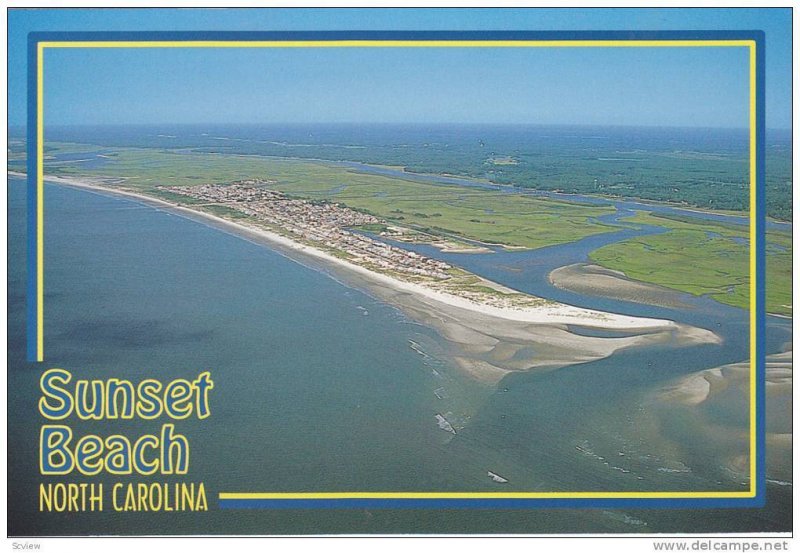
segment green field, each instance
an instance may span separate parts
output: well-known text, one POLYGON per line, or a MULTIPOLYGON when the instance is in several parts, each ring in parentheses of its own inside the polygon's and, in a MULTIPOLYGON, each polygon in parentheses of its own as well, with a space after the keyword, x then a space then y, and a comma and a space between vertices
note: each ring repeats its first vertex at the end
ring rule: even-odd
POLYGON ((113 161, 92 170, 64 164, 47 167, 47 174, 124 178, 124 187, 175 200, 179 198, 159 189, 155 186, 187 186, 212 183, 223 183, 256 177, 273 181, 271 187, 296 197, 337 201, 356 209, 362 209, 393 222, 435 234, 453 235, 474 240, 513 247, 535 248, 572 241, 591 235, 611 231, 611 227, 590 221, 594 217, 614 212, 611 208, 582 205, 534 198, 530 196, 454 186, 442 186, 405 179, 360 173, 351 169, 321 162, 247 156, 186 153, 141 149, 109 149, 113 161))
MULTIPOLYGON (((707 294, 720 302, 743 308, 749 307, 749 244, 748 229, 744 227, 677 217, 656 216, 641 212, 627 221, 658 225, 670 228, 670 232, 632 239, 595 250, 591 255, 592 261, 609 268, 622 271, 631 278, 653 283, 698 295, 707 294)), ((790 233, 771 231, 767 233, 767 285, 766 310, 771 313, 791 315, 792 285, 792 241, 790 233)))

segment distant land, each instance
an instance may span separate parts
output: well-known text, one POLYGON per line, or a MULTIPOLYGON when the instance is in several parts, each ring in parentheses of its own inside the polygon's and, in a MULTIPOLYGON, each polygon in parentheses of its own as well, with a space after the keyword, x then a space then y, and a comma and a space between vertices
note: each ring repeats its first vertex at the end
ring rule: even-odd
MULTIPOLYGON (((229 152, 233 139, 238 154, 349 161, 404 168, 409 173, 449 174, 531 189, 646 199, 716 210, 745 211, 749 208, 749 133, 744 129, 621 127, 445 125, 327 125, 219 125, 67 127, 48 128, 48 141, 83 142, 93 136, 93 143, 119 147, 191 148, 198 152, 229 152)), ((767 130, 766 158, 767 215, 778 220, 791 221, 791 130, 767 130)), ((18 143, 10 152, 20 154, 18 143)), ((18 128, 11 136, 23 136, 18 128)))
MULTIPOLYGON (((176 188, 227 184, 254 179, 275 191, 297 199, 341 204, 376 218, 361 231, 374 231, 404 242, 436 244, 446 251, 481 251, 474 248, 534 249, 564 244, 634 226, 644 230, 627 239, 598 244, 588 255, 591 261, 631 278, 745 308, 749 305, 749 233, 742 209, 747 207, 749 186, 746 133, 730 130, 548 127, 358 127, 337 125, 274 127, 84 127, 54 129, 46 146, 46 174, 84 179, 184 204, 200 203, 189 194, 175 194, 176 188), (646 202, 666 199, 678 209, 664 209, 646 202), (645 203, 614 203, 618 195, 645 203), (538 192, 538 187, 567 193, 538 192)), ((767 236, 767 311, 791 316, 791 226, 771 224, 767 236)), ((769 144, 768 203, 777 220, 791 215, 791 149, 781 136, 769 144)), ((24 170, 24 140, 11 140, 9 170, 24 170)), ((198 208, 229 219, 244 216, 223 203, 203 202, 198 208)), ((460 286, 474 289, 480 284, 462 282, 460 286)))

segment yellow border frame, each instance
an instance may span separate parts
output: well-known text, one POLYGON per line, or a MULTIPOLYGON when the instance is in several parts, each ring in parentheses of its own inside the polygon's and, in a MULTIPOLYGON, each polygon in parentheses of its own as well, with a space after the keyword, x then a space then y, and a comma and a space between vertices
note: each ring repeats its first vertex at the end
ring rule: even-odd
POLYGON ((46 48, 60 49, 67 48, 542 48, 565 47, 577 48, 592 47, 618 48, 637 47, 655 48, 664 47, 744 47, 749 49, 749 70, 750 225, 750 490, 743 492, 455 492, 343 492, 277 493, 219 493, 219 499, 491 499, 608 499, 656 498, 661 499, 706 498, 752 498, 756 496, 756 300, 756 92, 756 42, 752 40, 485 40, 323 40, 319 41, 54 41, 40 41, 37 46, 37 221, 36 250, 37 254, 37 361, 42 362, 44 358, 44 199, 44 52, 46 48))

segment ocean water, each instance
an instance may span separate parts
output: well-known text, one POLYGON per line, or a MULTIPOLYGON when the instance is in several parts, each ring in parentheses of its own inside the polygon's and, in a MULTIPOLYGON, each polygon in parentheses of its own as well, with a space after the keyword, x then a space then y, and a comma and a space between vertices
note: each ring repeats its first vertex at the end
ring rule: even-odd
MULTIPOLYGON (((499 490, 485 475, 489 469, 511 479, 507 490, 660 489, 736 488, 715 472, 663 472, 664 448, 636 426, 642 392, 675 374, 660 375, 645 363, 647 352, 633 350, 599 362, 546 373, 509 375, 495 390, 470 383, 451 368, 439 338, 395 309, 343 284, 320 268, 302 265, 264 247, 185 218, 126 200, 58 186, 46 185, 45 318, 45 364, 25 363, 25 185, 20 179, 9 179, 9 501, 9 532, 16 535, 65 534, 140 534, 403 533, 625 532, 789 530, 791 518, 791 487, 769 487, 766 510, 636 511, 583 510, 455 511, 318 510, 314 511, 219 511, 215 496, 222 491, 440 491, 499 490), (37 439, 43 419, 37 413, 38 381, 43 368, 69 368, 77 378, 191 378, 209 369, 215 382, 209 419, 178 421, 176 427, 193 445, 188 480, 206 483, 210 513, 90 513, 61 515, 38 512, 37 439), (435 413, 444 413, 459 427, 456 437, 437 428, 435 413), (433 392, 445 388, 444 400, 433 392)), ((75 434, 122 432, 130 436, 157 431, 162 421, 74 423, 75 434)), ((144 481, 173 481, 172 477, 152 476, 144 481)), ((51 480, 82 481, 73 476, 51 480)))

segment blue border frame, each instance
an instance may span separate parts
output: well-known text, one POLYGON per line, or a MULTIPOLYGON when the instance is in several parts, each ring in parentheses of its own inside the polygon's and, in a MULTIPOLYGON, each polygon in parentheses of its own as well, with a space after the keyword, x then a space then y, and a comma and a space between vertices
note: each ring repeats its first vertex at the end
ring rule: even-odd
POLYGON ((27 216, 26 224, 27 228, 27 289, 26 294, 27 306, 27 361, 32 362, 37 362, 37 324, 38 298, 36 289, 37 281, 37 246, 36 242, 37 226, 37 211, 38 189, 36 181, 38 156, 37 139, 37 125, 38 121, 37 106, 37 73, 38 67, 37 52, 38 42, 31 32, 28 41, 27 87, 27 216))
POLYGON ((223 509, 352 509, 374 508, 409 509, 469 508, 488 509, 566 508, 654 508, 665 509, 718 508, 755 508, 764 506, 766 498, 765 369, 765 227, 765 36, 763 31, 695 31, 322 31, 276 32, 219 31, 157 32, 33 32, 28 35, 27 148, 28 191, 27 204, 27 278, 27 353, 29 362, 36 361, 37 300, 36 287, 37 261, 36 251, 37 161, 37 43, 44 41, 146 41, 161 40, 182 41, 203 40, 226 41, 419 40, 731 40, 753 40, 756 45, 756 207, 755 225, 757 238, 756 267, 756 344, 757 352, 756 375, 756 495, 752 498, 727 498, 651 499, 647 498, 563 499, 355 499, 219 499, 218 506, 223 509))

